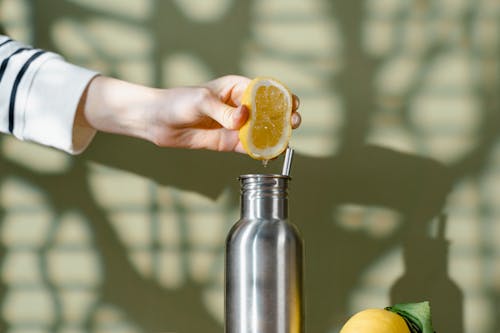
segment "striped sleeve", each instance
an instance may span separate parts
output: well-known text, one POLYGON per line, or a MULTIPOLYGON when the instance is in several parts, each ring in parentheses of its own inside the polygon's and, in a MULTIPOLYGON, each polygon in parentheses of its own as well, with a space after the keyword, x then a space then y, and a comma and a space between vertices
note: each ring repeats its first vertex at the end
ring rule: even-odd
POLYGON ((81 125, 75 120, 77 107, 84 90, 90 81, 98 73, 68 63, 60 56, 54 53, 36 49, 12 40, 8 37, 0 35, 0 132, 11 134, 22 140, 33 141, 43 145, 50 146, 74 154, 82 152, 88 145, 95 134, 95 130, 81 125))

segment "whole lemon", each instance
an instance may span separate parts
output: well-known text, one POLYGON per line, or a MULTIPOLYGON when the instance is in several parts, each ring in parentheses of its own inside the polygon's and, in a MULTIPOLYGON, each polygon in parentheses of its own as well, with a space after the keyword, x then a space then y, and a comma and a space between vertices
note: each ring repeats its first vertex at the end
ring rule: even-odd
POLYGON ((349 319, 341 329, 340 333, 411 333, 404 319, 399 315, 390 311, 382 309, 366 309, 356 314, 349 319))

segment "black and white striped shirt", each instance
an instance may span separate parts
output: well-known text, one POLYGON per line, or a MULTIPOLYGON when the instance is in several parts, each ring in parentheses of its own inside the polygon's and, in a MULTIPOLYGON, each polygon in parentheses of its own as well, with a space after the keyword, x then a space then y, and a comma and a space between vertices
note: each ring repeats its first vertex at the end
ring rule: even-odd
POLYGON ((74 122, 76 109, 83 91, 89 82, 97 73, 68 63, 58 54, 37 49, 13 40, 6 36, 0 34, 0 132, 9 133, 22 140, 27 140, 50 146, 72 153, 79 153, 89 144, 96 131, 84 127, 80 127, 74 122))

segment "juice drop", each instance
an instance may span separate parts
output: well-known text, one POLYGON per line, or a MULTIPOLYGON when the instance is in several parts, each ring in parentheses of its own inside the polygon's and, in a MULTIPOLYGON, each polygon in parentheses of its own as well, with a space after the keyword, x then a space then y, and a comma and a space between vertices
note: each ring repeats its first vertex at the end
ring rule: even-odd
POLYGON ((262 160, 262 163, 264 167, 267 167, 268 165, 269 160, 262 160))

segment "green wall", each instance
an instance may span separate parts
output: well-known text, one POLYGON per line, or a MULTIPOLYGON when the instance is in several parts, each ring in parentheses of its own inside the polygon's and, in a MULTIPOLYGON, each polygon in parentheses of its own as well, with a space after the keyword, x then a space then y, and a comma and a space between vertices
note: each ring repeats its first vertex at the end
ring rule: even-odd
MULTIPOLYGON (((493 0, 367 0, 363 1, 291 0, 124 0, 0 0, 0 20, 10 36, 62 54, 70 61, 125 80, 158 87, 197 84, 224 74, 265 75, 279 77, 301 98, 302 127, 294 132, 291 145, 296 149, 290 193, 290 215, 305 239, 306 255, 307 332, 337 332, 350 315, 367 307, 384 307, 395 302, 430 300, 436 332, 494 333, 500 331, 500 149, 499 77, 500 53, 500 2, 493 0)), ((53 332, 221 332, 223 315, 223 238, 239 214, 238 174, 280 172, 281 160, 274 161, 267 168, 245 156, 229 153, 164 149, 133 139, 99 133, 85 154, 75 157, 8 137, 0 136, 0 332, 53 332)))

